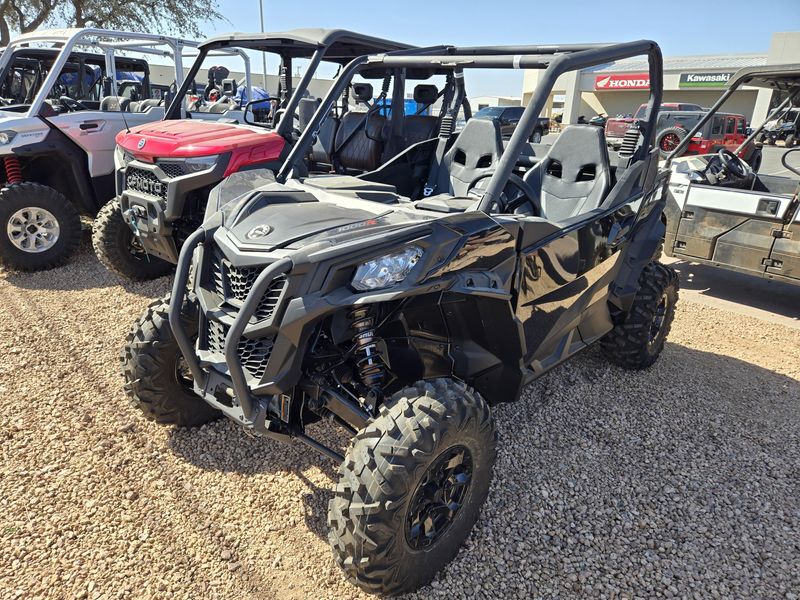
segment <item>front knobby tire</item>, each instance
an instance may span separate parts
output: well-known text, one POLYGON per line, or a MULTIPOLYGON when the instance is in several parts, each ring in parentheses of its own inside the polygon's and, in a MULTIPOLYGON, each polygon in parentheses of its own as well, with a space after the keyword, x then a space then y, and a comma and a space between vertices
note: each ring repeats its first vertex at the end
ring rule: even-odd
MULTIPOLYGON (((161 424, 195 427, 220 418, 222 414, 193 392, 192 381, 168 322, 168 311, 170 294, 151 303, 131 329, 120 355, 122 373, 125 381, 124 389, 132 404, 148 418, 161 424)), ((182 310, 184 326, 190 337, 196 337, 198 325, 196 305, 191 297, 186 299, 182 310)))
POLYGON ((647 368, 655 362, 662 351, 674 317, 675 309, 679 294, 679 280, 675 270, 658 262, 650 262, 645 268, 639 278, 639 289, 629 311, 621 316, 613 329, 601 340, 601 347, 606 357, 614 363, 624 368, 635 370, 647 368))
POLYGON ((103 206, 94 221, 92 229, 92 243, 96 256, 105 267, 120 278, 135 281, 145 281, 155 279, 171 272, 175 266, 157 257, 148 255, 138 244, 133 232, 123 218, 119 199, 116 198, 103 206))
POLYGON ((79 214, 74 205, 62 194, 53 188, 32 182, 23 182, 3 187, 0 191, 0 265, 19 271, 40 271, 60 266, 66 263, 76 250, 81 238, 81 223, 79 214))
POLYGON ((454 558, 478 518, 480 509, 487 496, 496 452, 496 432, 489 406, 478 393, 460 382, 447 379, 436 379, 417 383, 395 394, 381 409, 378 418, 356 434, 339 470, 340 478, 328 508, 329 539, 336 561, 349 581, 369 592, 394 595, 412 591, 430 582, 438 571, 454 558))

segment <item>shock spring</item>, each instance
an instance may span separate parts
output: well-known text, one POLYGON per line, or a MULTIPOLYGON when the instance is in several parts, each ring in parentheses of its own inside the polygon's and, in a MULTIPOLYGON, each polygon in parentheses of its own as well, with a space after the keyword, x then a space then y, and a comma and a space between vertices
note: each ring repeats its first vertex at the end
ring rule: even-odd
POLYGON ((356 363, 360 379, 365 386, 372 390, 379 387, 383 380, 384 376, 383 362, 375 333, 374 320, 369 307, 354 308, 349 314, 353 335, 352 339, 356 347, 356 363))
POLYGON ((20 162, 17 156, 5 156, 3 160, 6 173, 6 179, 9 184, 17 184, 23 181, 20 162))

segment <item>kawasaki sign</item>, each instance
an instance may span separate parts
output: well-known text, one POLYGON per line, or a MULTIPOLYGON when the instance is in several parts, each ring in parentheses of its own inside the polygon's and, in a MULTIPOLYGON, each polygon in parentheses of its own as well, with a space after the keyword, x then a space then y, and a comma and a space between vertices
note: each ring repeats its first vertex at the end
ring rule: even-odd
POLYGON ((679 88, 717 88, 724 87, 734 73, 735 72, 716 72, 712 73, 681 73, 679 81, 679 88))

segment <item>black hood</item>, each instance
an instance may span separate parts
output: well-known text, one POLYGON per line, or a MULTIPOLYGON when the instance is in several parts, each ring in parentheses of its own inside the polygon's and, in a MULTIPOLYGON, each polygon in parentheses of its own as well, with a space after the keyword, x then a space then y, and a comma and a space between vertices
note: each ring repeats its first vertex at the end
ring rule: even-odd
POLYGON ((374 208, 349 207, 327 202, 320 202, 312 195, 305 192, 296 192, 281 194, 263 194, 253 198, 224 225, 241 248, 247 247, 267 251, 279 248, 300 248, 307 244, 325 239, 333 243, 342 240, 419 223, 429 219, 403 211, 397 211, 392 206, 375 203, 374 208))

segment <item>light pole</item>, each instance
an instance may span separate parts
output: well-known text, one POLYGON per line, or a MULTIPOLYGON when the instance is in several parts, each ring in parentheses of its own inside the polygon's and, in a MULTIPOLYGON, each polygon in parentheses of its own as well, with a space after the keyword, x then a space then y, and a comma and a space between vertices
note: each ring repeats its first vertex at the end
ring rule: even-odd
MULTIPOLYGON (((267 74, 266 57, 266 53, 262 51, 262 58, 263 78, 262 83, 264 91, 267 90, 267 74)), ((260 25, 261 33, 265 33, 264 24, 264 15, 263 0, 259 0, 260 20, 260 25)))

